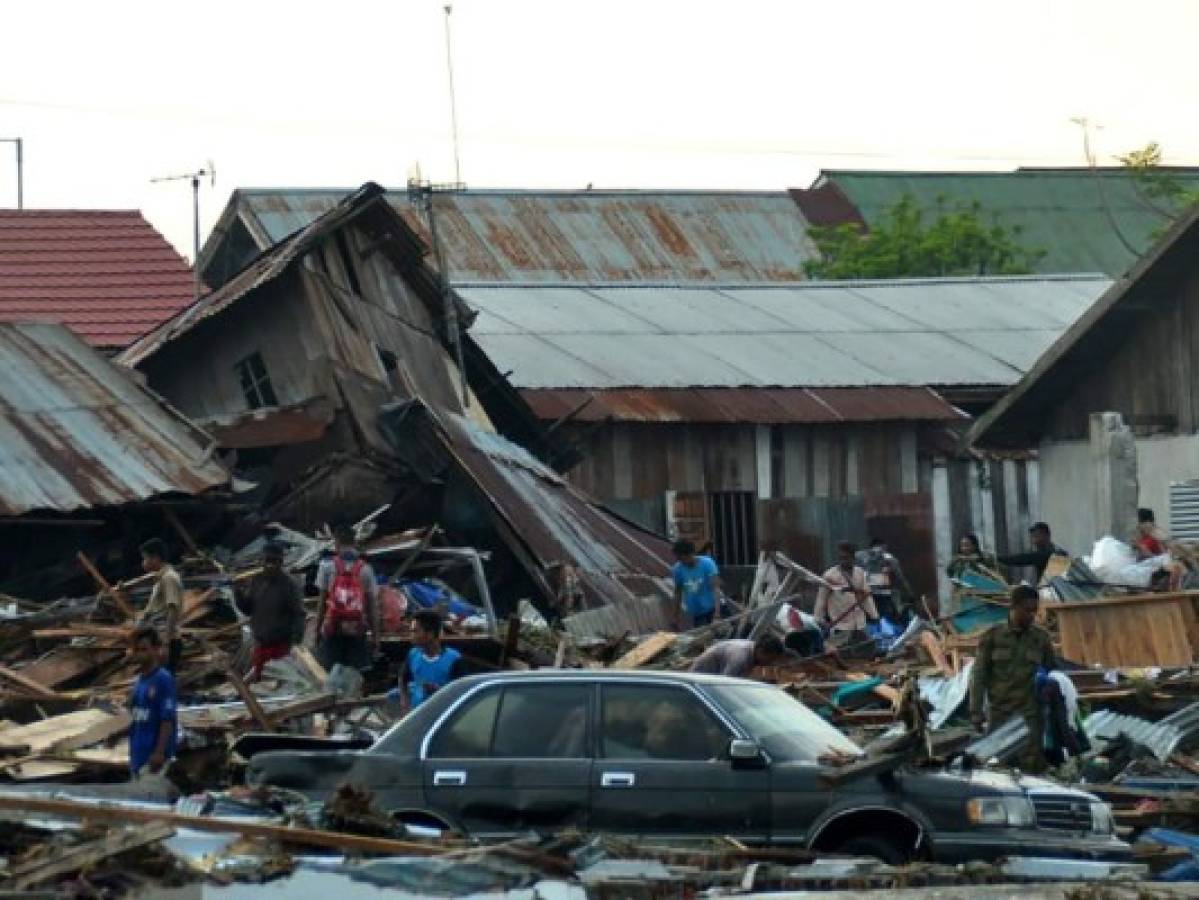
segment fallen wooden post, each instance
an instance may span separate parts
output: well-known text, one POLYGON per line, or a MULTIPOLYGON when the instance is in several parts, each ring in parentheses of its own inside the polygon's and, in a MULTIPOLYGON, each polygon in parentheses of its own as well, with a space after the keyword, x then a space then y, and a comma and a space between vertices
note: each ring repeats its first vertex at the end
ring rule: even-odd
POLYGON ((28 795, 0 795, 0 810, 42 814, 76 820, 125 824, 160 823, 210 833, 240 834, 247 837, 259 837, 294 845, 319 847, 342 852, 353 851, 386 855, 439 855, 445 848, 423 843, 261 823, 179 814, 171 811, 108 805, 96 805, 68 800, 54 800, 28 795))
POLYGON ((38 700, 49 701, 57 701, 64 698, 57 692, 19 673, 4 666, 0 666, 0 678, 11 683, 38 700))
POLYGON ((119 591, 113 588, 102 575, 85 553, 79 551, 76 556, 81 565, 101 589, 101 594, 110 597, 127 619, 132 619, 136 617, 136 613, 119 591))
POLYGON ((275 725, 265 712, 259 702, 240 675, 232 669, 228 669, 227 674, 228 679, 240 696, 258 727, 264 731, 269 732, 274 730, 275 725))

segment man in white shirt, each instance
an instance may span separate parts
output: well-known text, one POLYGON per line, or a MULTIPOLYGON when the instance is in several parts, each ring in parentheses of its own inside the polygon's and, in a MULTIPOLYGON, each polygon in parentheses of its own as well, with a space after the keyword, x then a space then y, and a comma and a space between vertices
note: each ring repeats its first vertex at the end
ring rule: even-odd
POLYGON ((834 632, 859 632, 865 630, 867 621, 875 622, 880 617, 870 592, 866 571, 855 564, 855 549, 852 543, 843 541, 838 544, 838 563, 823 574, 823 578, 831 587, 822 586, 819 591, 813 614, 820 624, 834 632))

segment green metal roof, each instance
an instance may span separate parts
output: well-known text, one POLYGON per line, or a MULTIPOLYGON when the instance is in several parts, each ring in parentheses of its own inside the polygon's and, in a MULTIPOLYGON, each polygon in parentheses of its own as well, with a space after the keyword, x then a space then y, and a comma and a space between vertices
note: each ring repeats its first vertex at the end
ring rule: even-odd
MULTIPOLYGON (((1010 172, 906 172, 825 170, 816 184, 831 182, 841 189, 868 224, 907 194, 923 208, 932 209, 941 201, 951 206, 978 201, 984 211, 1006 227, 1019 227, 1023 245, 1047 251, 1036 267, 1037 273, 1102 272, 1111 276, 1120 276, 1168 225, 1130 175, 1122 169, 1023 169, 1010 172)), ((1199 190, 1199 168, 1173 168, 1167 171, 1190 190, 1199 190)))

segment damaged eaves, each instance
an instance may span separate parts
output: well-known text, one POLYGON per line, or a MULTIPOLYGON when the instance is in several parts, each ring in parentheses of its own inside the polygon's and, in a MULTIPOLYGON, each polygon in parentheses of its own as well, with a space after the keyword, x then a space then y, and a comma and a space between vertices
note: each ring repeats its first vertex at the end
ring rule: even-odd
POLYGON ((0 516, 19 516, 32 511, 72 512, 77 510, 122 505, 168 494, 195 495, 228 483, 229 475, 213 456, 213 440, 63 326, 40 323, 4 323, 0 325, 0 472, 0 516))

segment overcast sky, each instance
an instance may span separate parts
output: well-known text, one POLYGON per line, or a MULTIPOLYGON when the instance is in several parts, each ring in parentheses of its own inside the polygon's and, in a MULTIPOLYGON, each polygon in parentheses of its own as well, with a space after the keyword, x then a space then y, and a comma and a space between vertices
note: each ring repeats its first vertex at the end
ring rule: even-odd
MULTIPOLYGON (((1193 62, 1198 0, 766 0, 454 0, 452 19, 462 178, 471 187, 677 187, 778 189, 807 185, 821 168, 999 169, 1031 164, 1082 164, 1081 116, 1101 126, 1092 136, 1101 161, 1156 139, 1172 163, 1199 164, 1199 68, 1193 62)), ((235 186, 355 186, 368 179, 399 186, 416 167, 435 182, 453 180, 442 0, 181 1, 10 2, 0 7, 0 136, 25 138, 25 194, 28 207, 138 208, 190 258, 191 194, 186 184, 150 184, 151 177, 187 172, 215 161, 216 186, 204 188, 202 203, 205 235, 235 186)), ((12 145, 0 144, 0 206, 15 206, 12 145)))

